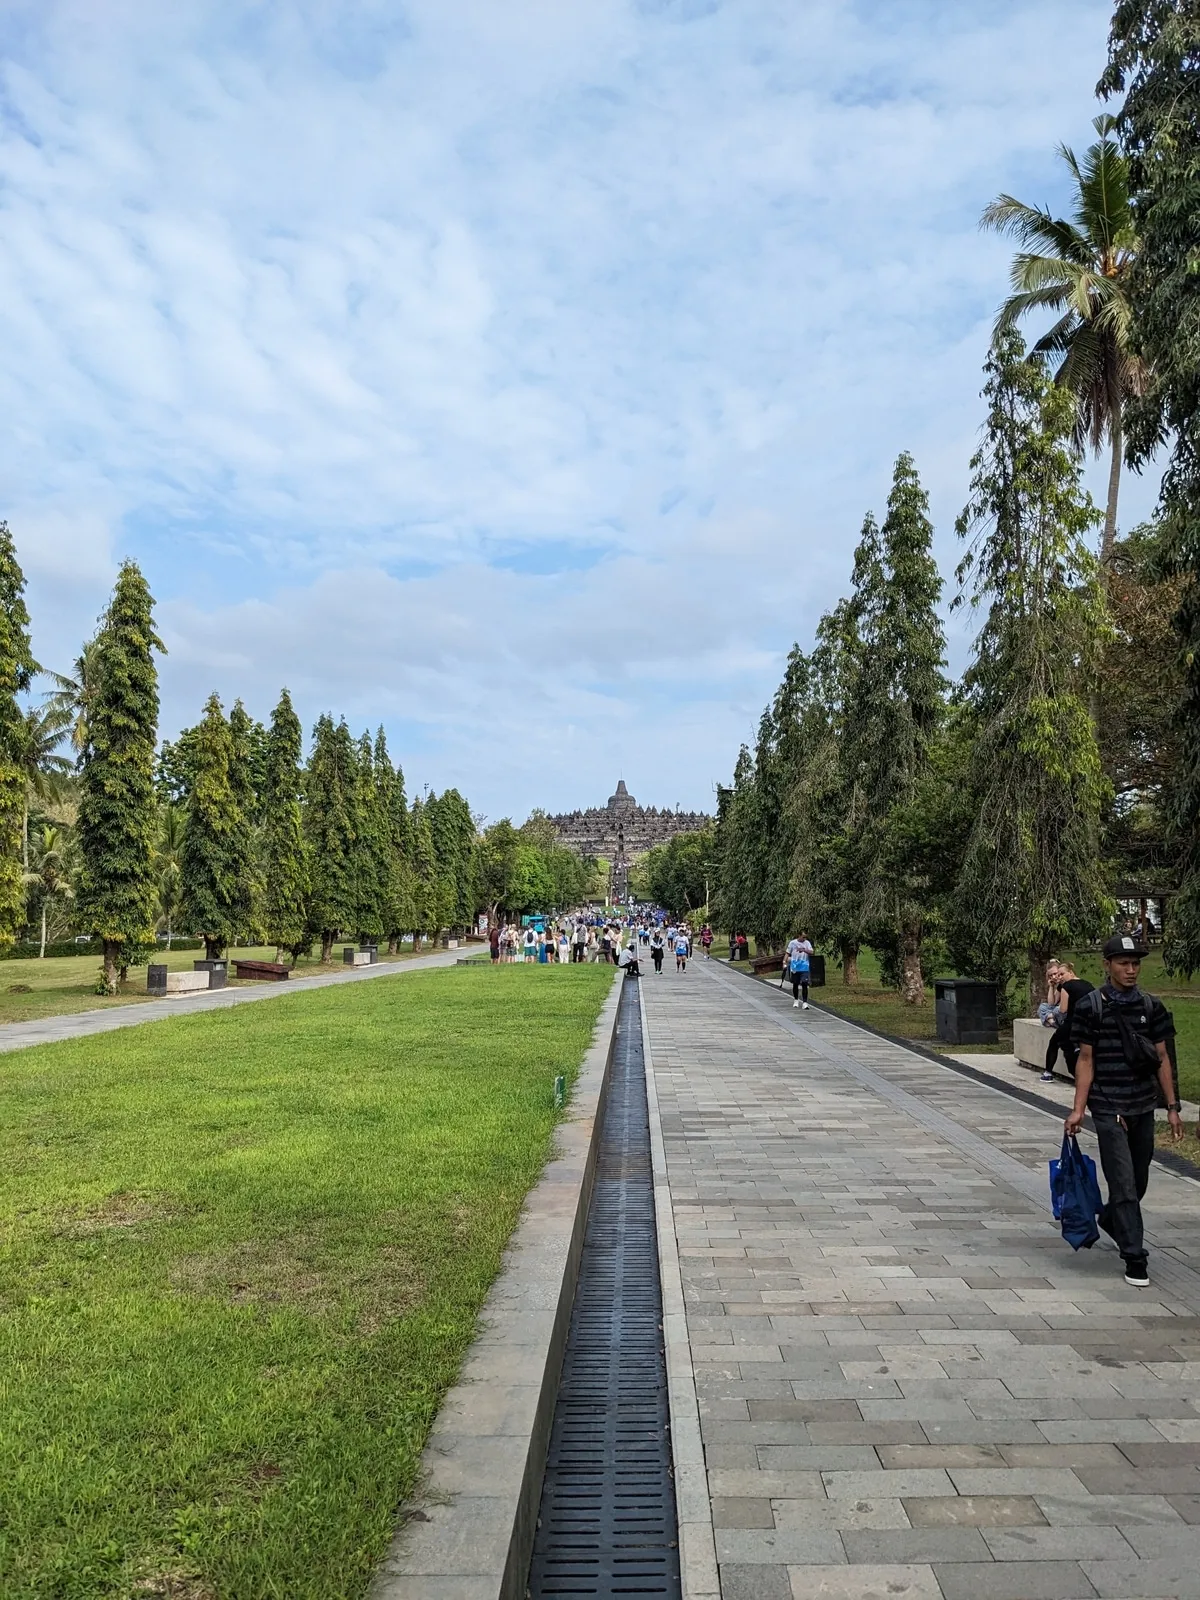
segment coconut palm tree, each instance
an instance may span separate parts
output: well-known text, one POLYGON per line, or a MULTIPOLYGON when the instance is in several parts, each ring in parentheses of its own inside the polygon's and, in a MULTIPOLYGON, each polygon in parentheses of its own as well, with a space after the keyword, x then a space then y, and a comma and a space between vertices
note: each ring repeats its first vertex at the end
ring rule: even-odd
POLYGON ((25 775, 26 789, 23 823, 23 870, 29 872, 29 812, 31 799, 55 801, 61 797, 61 780, 72 770, 72 761, 57 753, 70 724, 70 715, 56 703, 57 697, 51 696, 39 707, 28 708, 23 714, 18 729, 19 749, 18 762, 25 775))
POLYGON ((1048 210, 1027 205, 1006 194, 993 201, 982 214, 981 225, 1013 237, 1028 248, 1016 255, 1010 272, 1013 291, 996 316, 996 337, 1031 311, 1060 311, 1059 319, 1033 348, 1059 358, 1054 380, 1074 393, 1077 404, 1075 444, 1081 451, 1090 445, 1097 456, 1107 438, 1111 454, 1101 559, 1108 563, 1115 538, 1123 443, 1123 414, 1126 400, 1144 393, 1148 370, 1130 346, 1132 317, 1127 284, 1138 246, 1130 205, 1128 161, 1113 137, 1116 119, 1103 113, 1093 120, 1099 140, 1088 147, 1081 163, 1068 146, 1059 146, 1059 154, 1070 170, 1076 190, 1073 222, 1054 218, 1048 210))
POLYGON ((72 898, 69 851, 63 829, 47 824, 35 831, 32 871, 27 867, 24 875, 27 886, 37 892, 40 900, 40 939, 39 958, 45 958, 47 939, 48 910, 54 901, 72 898))
POLYGON ((89 710, 98 670, 99 640, 95 638, 84 645, 75 663, 73 677, 53 672, 46 673, 57 685, 56 691, 46 698, 47 707, 65 715, 70 731, 70 740, 77 759, 81 759, 88 743, 89 710))

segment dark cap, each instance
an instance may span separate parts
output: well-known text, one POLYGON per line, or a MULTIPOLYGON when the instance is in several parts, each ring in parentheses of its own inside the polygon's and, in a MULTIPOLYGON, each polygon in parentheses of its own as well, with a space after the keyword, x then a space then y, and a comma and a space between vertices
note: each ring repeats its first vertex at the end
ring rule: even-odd
POLYGON ((1149 953, 1149 949, 1132 935, 1113 935, 1105 943, 1102 949, 1102 954, 1105 959, 1112 959, 1122 957, 1145 958, 1149 953))

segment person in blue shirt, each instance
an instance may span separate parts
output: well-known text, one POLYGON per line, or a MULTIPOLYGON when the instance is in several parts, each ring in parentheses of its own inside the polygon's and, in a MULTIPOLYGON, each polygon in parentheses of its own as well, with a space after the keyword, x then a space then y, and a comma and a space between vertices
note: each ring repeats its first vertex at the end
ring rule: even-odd
POLYGON ((809 1009, 808 995, 813 947, 805 932, 801 932, 799 936, 792 939, 789 943, 785 957, 785 965, 792 984, 793 1008, 809 1009))

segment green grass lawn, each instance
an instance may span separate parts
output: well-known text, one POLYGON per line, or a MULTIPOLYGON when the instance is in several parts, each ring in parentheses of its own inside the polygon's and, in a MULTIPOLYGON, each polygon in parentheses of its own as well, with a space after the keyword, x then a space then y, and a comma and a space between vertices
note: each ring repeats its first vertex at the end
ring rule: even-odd
MULTIPOLYGON (((146 1001, 146 966, 130 968, 128 981, 115 998, 94 993, 101 963, 96 955, 0 960, 0 1024, 146 1001)), ((191 970, 193 961, 203 956, 203 950, 167 951, 163 949, 151 959, 167 964, 171 970, 191 970)), ((275 947, 238 947, 230 953, 230 959, 275 960, 275 947)), ((297 976, 321 970, 318 945, 315 956, 302 957, 296 968, 297 976)), ((410 960, 413 951, 409 944, 401 953, 389 958, 381 947, 379 961, 410 960)), ((342 943, 335 946, 336 966, 340 966, 342 943)), ((231 976, 230 986, 239 986, 231 976)), ((427 945, 421 954, 432 952, 427 945)))
POLYGON ((519 966, 438 971, 276 998, 269 1004, 205 1014, 0 1056, 0 1592, 6 1600, 160 1596, 183 1600, 330 1600, 359 1595, 385 1549, 442 1393, 453 1382, 508 1236, 551 1145, 553 1076, 574 1075, 613 977, 612 968, 519 966))

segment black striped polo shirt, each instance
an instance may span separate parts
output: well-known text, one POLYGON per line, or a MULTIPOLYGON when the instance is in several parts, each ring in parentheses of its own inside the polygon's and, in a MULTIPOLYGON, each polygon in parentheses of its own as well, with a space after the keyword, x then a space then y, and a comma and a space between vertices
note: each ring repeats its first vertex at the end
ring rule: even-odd
POLYGON ((1088 1097, 1088 1109, 1118 1115, 1134 1115, 1154 1110, 1157 1104, 1157 1073, 1138 1074, 1126 1060, 1116 1008, 1121 1006, 1135 1030, 1157 1043, 1166 1039, 1171 1027, 1171 1015, 1157 998, 1145 995, 1138 989, 1123 992, 1106 983, 1097 993, 1099 997, 1084 996, 1073 1010, 1073 1042, 1093 1046, 1094 1079, 1088 1097))

